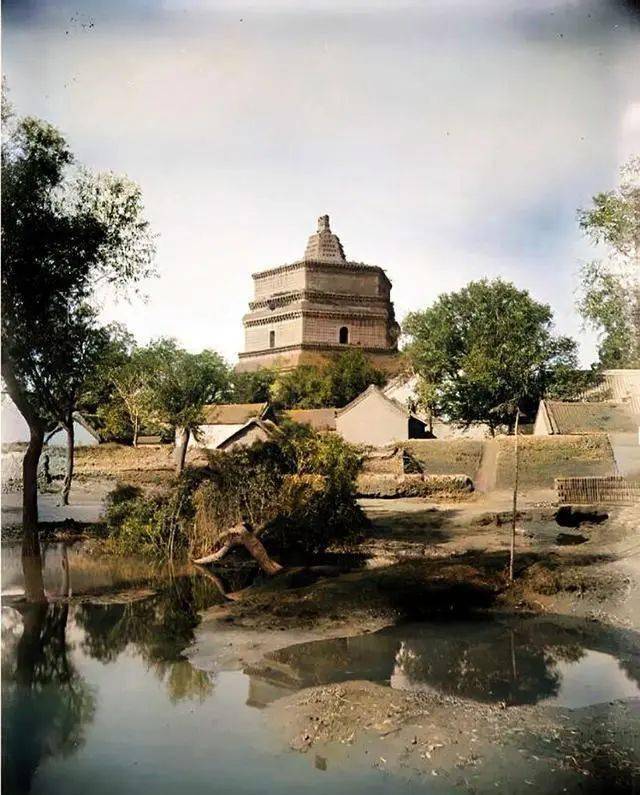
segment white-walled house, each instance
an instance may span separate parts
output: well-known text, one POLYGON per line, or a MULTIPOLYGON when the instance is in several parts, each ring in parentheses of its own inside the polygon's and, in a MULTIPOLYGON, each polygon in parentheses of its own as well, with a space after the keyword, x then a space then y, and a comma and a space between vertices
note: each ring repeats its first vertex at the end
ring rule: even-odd
MULTIPOLYGON (((2 392, 1 401, 1 418, 0 423, 1 441, 3 445, 20 444, 28 444, 30 436, 29 428, 27 423, 7 392, 2 392)), ((100 437, 98 433, 85 419, 79 412, 74 412, 74 447, 97 446, 100 442, 100 437)), ((45 445, 52 447, 66 447, 66 433, 61 427, 57 426, 45 434, 45 445)))
MULTIPOLYGON (((199 429, 199 439, 195 439, 192 434, 189 440, 189 448, 217 449, 223 446, 225 442, 239 432, 252 420, 264 420, 271 419, 272 411, 268 402, 259 403, 215 404, 205 406, 203 411, 204 420, 199 429)), ((176 443, 180 432, 179 428, 176 432, 176 443)))
POLYGON ((411 439, 423 439, 431 437, 425 421, 411 412, 399 402, 389 397, 377 386, 371 385, 345 407, 337 411, 336 422, 337 432, 349 443, 380 447, 399 441, 411 439))

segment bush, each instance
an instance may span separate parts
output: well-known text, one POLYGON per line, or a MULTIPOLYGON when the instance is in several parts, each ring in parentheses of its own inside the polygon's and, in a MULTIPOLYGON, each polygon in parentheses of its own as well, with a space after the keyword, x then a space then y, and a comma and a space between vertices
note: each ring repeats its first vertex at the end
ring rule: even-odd
POLYGON ((113 552, 119 554, 134 554, 152 557, 170 559, 186 550, 185 524, 193 518, 192 493, 200 480, 199 472, 187 471, 168 492, 146 495, 140 488, 130 485, 118 485, 107 498, 106 521, 108 533, 107 547, 113 552))
POLYGON ((209 466, 200 470, 186 470, 173 488, 163 494, 145 495, 137 488, 120 486, 109 497, 107 511, 107 523, 111 548, 121 554, 139 554, 168 558, 180 552, 196 557, 207 554, 217 547, 220 533, 237 524, 244 523, 259 531, 262 542, 269 548, 283 552, 296 551, 308 554, 320 552, 330 545, 351 540, 365 525, 365 518, 355 499, 355 479, 360 467, 360 458, 355 449, 336 436, 322 436, 307 427, 290 424, 276 440, 226 452, 216 451, 209 454, 209 466))
POLYGON ((360 464, 358 453, 337 436, 321 436, 307 427, 289 424, 278 442, 259 443, 250 447, 211 455, 210 468, 206 480, 194 495, 195 519, 188 543, 191 554, 195 556, 209 552, 215 547, 219 533, 242 521, 261 531, 261 539, 266 546, 281 551, 320 552, 333 543, 343 542, 354 537, 365 524, 365 518, 355 499, 355 480, 360 464))

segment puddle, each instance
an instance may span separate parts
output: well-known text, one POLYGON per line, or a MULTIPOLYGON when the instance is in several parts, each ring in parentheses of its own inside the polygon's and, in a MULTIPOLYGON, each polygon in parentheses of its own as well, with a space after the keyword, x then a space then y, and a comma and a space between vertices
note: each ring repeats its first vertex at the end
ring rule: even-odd
POLYGON ((610 633, 585 625, 579 628, 565 628, 552 622, 538 619, 505 619, 414 624, 356 637, 310 642, 286 648, 268 655, 267 670, 256 672, 255 678, 290 689, 361 679, 389 685, 393 688, 432 691, 488 703, 515 705, 544 703, 573 708, 624 698, 640 696, 640 660, 637 643, 619 644, 610 633))

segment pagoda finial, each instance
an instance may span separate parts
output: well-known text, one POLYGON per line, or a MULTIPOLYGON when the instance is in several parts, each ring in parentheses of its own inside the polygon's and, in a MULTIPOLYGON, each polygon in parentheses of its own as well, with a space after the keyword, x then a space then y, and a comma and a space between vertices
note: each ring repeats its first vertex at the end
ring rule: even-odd
POLYGON ((316 233, 310 236, 308 242, 304 257, 305 261, 338 264, 346 262, 345 256, 342 246, 338 237, 331 232, 329 222, 329 216, 325 214, 318 218, 318 229, 316 233))

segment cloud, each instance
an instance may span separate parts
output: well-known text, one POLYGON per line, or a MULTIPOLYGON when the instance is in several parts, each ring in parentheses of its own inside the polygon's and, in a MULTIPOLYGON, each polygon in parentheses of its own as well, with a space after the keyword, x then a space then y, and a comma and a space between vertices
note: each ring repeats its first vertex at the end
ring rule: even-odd
MULTIPOLYGON (((191 348, 215 347, 231 358, 242 346, 241 319, 251 295, 251 272, 300 257, 317 216, 328 211, 350 257, 388 268, 399 315, 482 275, 508 277, 554 307, 561 330, 578 335, 581 327, 572 306, 578 261, 591 255, 575 224, 576 207, 587 205, 592 194, 613 185, 622 156, 638 146, 635 28, 607 4, 561 3, 496 3, 408 4, 359 12, 358 2, 346 8, 320 2, 288 14, 283 4, 254 3, 245 15, 225 3, 152 5, 95 5, 96 25, 90 34, 80 27, 65 35, 67 5, 51 2, 5 27, 5 65, 18 111, 41 114, 63 128, 80 160, 92 167, 125 172, 142 185, 150 219, 159 235, 159 279, 148 286, 149 302, 146 306, 106 303, 105 315, 126 321, 141 338, 172 333, 191 348)), ((593 353, 592 341, 585 346, 585 359, 593 353)))

